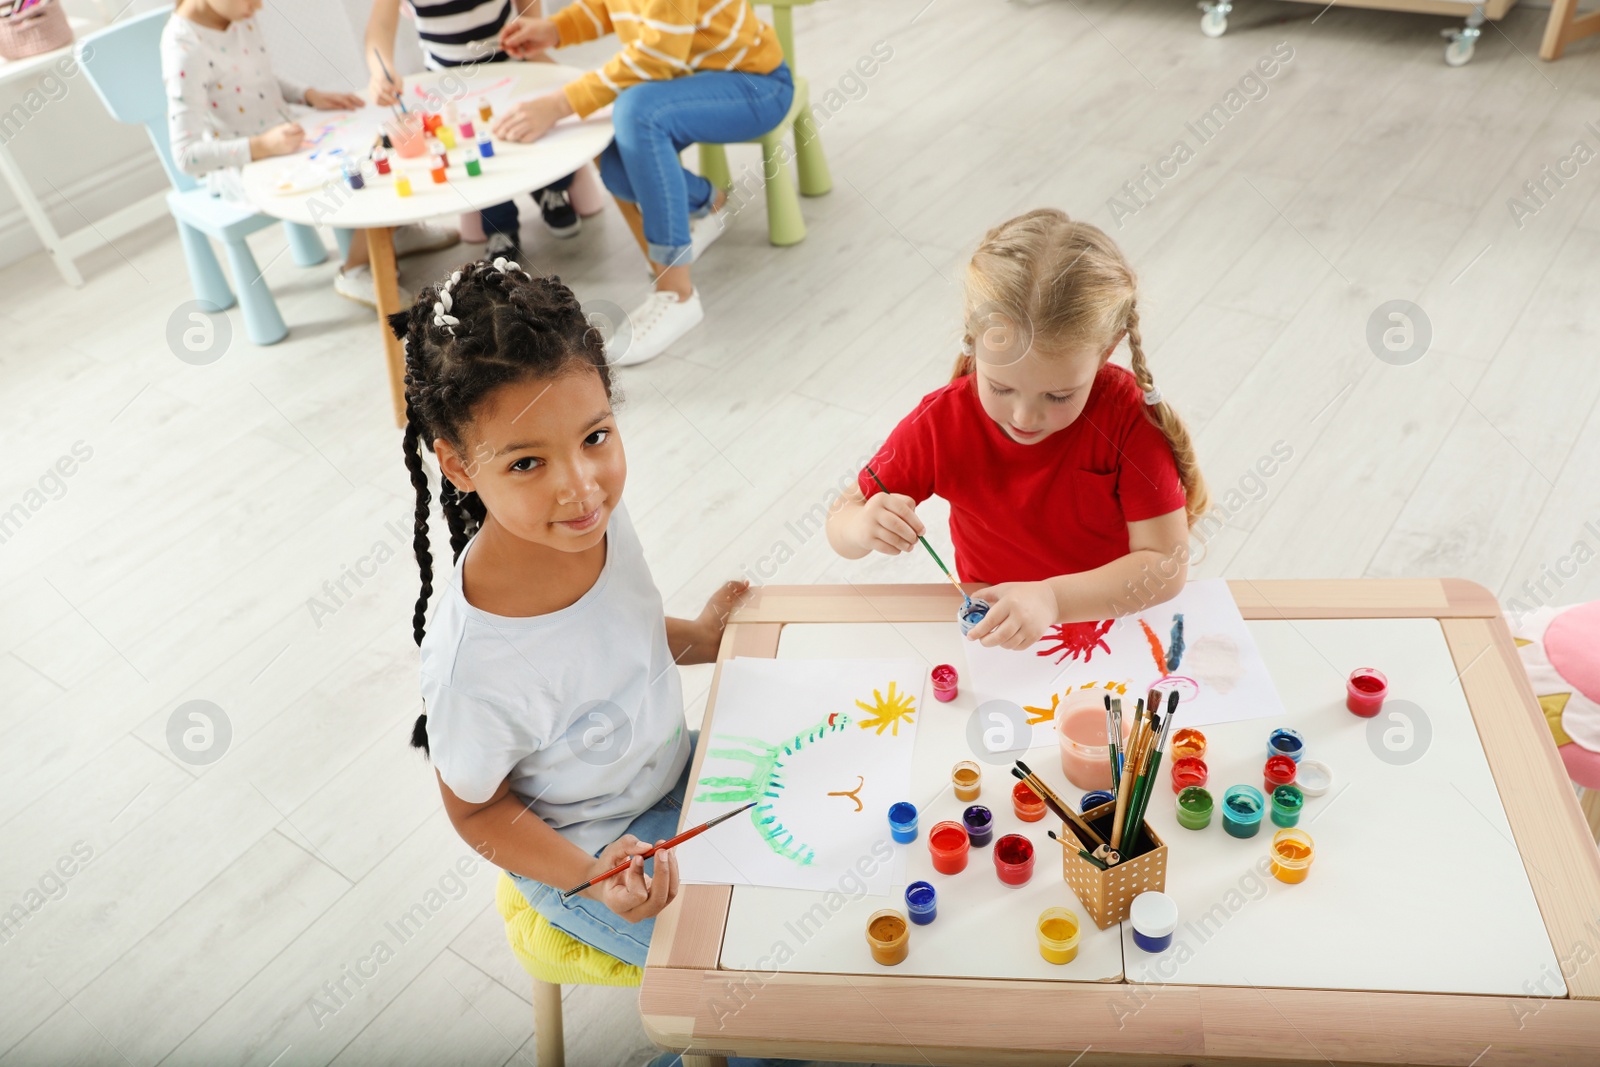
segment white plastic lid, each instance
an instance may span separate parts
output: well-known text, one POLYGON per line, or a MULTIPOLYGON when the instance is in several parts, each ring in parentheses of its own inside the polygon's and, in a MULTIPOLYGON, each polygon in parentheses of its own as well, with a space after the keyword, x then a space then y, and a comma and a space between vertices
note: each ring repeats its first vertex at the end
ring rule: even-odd
POLYGON ((1305 795, 1315 797, 1325 795, 1332 786, 1335 777, 1330 767, 1319 760, 1306 759, 1301 761, 1296 770, 1295 782, 1305 795))
POLYGON ((1178 920, 1178 908, 1175 900, 1165 893, 1152 891, 1142 893, 1135 897, 1131 903, 1129 917, 1136 931, 1145 937, 1160 938, 1174 933, 1178 920))

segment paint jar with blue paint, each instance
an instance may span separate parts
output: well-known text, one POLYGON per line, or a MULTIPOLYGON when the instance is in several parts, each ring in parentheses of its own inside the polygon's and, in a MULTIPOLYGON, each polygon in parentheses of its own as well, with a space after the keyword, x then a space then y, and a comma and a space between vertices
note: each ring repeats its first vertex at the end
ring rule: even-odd
POLYGON ((888 812, 888 819, 893 840, 898 843, 910 843, 916 839, 918 831, 918 813, 916 807, 909 802, 897 802, 891 806, 888 812))
POLYGON ((918 925, 926 925, 932 923, 936 917, 936 892, 934 887, 926 881, 916 881, 907 886, 905 893, 905 901, 911 922, 918 925))
POLYGON ((992 606, 982 599, 972 598, 958 610, 958 620, 963 636, 967 635, 973 627, 982 621, 992 606))
POLYGON ((1298 785, 1288 784, 1277 787, 1273 793, 1271 803, 1271 821, 1277 826, 1286 828, 1296 826, 1304 805, 1304 793, 1298 785))
POLYGON ((1224 829, 1228 834, 1237 838, 1252 838, 1259 830, 1266 806, 1264 797, 1261 791, 1250 785, 1240 784, 1229 788, 1224 795, 1222 809, 1224 829))
POLYGON ((1268 742, 1268 757, 1283 755, 1298 763, 1304 754, 1304 744, 1302 736, 1296 730, 1285 728, 1273 730, 1268 742))
POLYGON ((1150 953, 1161 953, 1170 947, 1178 920, 1178 908, 1175 900, 1164 892, 1142 892, 1131 901, 1129 916, 1133 939, 1138 948, 1150 953))
POLYGON ((1080 811, 1086 813, 1093 808, 1113 801, 1113 796, 1109 791, 1101 790, 1093 790, 1084 794, 1080 801, 1080 811))
POLYGON ((990 809, 982 805, 971 805, 963 813, 963 824, 967 830, 970 846, 975 847, 986 847, 993 837, 994 818, 990 809))

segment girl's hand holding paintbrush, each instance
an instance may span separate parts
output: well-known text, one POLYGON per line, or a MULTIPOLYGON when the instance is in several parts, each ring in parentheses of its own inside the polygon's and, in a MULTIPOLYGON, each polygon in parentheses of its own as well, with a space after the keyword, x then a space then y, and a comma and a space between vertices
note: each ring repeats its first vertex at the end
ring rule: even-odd
POLYGON ((909 496, 887 492, 879 492, 863 501, 857 488, 852 495, 845 498, 846 507, 834 512, 840 521, 830 521, 828 525, 829 536, 835 550, 847 558, 860 558, 874 551, 890 555, 897 555, 913 550, 926 529, 917 514, 915 501, 909 496))
POLYGON ((603 875, 625 862, 629 863, 628 869, 582 890, 581 894, 602 904, 627 922, 637 922, 655 916, 676 897, 679 887, 679 876, 675 855, 670 848, 654 853, 654 875, 645 874, 643 854, 653 847, 631 835, 625 835, 602 850, 591 866, 588 877, 593 878, 603 875))

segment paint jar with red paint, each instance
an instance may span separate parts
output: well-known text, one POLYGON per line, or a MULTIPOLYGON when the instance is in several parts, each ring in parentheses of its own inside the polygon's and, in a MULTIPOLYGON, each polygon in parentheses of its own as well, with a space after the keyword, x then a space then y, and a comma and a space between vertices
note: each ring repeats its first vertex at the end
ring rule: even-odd
POLYGON ((894 909, 883 909, 872 914, 867 925, 867 940, 874 961, 885 966, 896 966, 907 958, 909 943, 909 925, 904 915, 894 909))
POLYGON ((1264 770, 1264 784, 1263 793, 1270 796, 1274 790, 1280 786, 1294 783, 1297 767, 1296 763, 1289 756, 1277 755, 1267 759, 1264 770))
POLYGON ((966 830, 972 847, 985 847, 992 841, 994 826, 994 815, 988 807, 981 805, 972 805, 963 812, 962 821, 966 830))
POLYGON ((1047 810, 1044 801, 1024 782, 1018 781, 1013 788, 1012 795, 1014 810, 1017 817, 1024 822, 1037 822, 1044 818, 1047 810))
POLYGON ((1185 788, 1205 785, 1208 779, 1208 767, 1202 759, 1190 756, 1175 760, 1171 768, 1171 779, 1174 792, 1180 792, 1185 788))
POLYGON ((958 694, 958 674, 954 667, 948 664, 941 664, 934 667, 931 672, 931 678, 933 686, 935 699, 941 702, 948 702, 954 699, 958 694))
POLYGON ((1379 712, 1387 693, 1387 678, 1375 668, 1359 668, 1352 672, 1347 681, 1347 709, 1355 715, 1368 718, 1375 717, 1379 712))
POLYGON ((966 868, 971 846, 966 828, 958 822, 944 821, 935 825, 929 835, 930 858, 934 869, 940 873, 950 875, 959 873, 966 868))
POLYGON ((1019 886, 1027 884, 1033 872, 1035 851, 1031 841, 1023 835, 1009 834, 1002 837, 996 842, 993 855, 997 876, 1002 883, 1011 886, 1019 886))

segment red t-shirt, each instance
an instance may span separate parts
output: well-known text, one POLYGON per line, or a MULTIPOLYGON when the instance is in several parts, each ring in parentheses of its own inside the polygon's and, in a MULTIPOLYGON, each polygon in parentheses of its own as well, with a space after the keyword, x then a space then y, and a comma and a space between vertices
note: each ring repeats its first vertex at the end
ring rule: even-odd
MULTIPOLYGON (((916 409, 899 423, 870 465, 889 490, 921 502, 935 493, 949 502, 957 577, 976 582, 1034 581, 1097 568, 1129 553, 1127 523, 1157 517, 1185 507, 1185 496, 1171 448, 1160 429, 1148 418, 1141 393, 1130 371, 1107 362, 1096 375, 1086 407, 1074 422, 1034 445, 1014 442, 982 409, 971 374, 925 396, 916 409)), ((857 480, 867 498, 881 490, 864 469, 857 480)))

